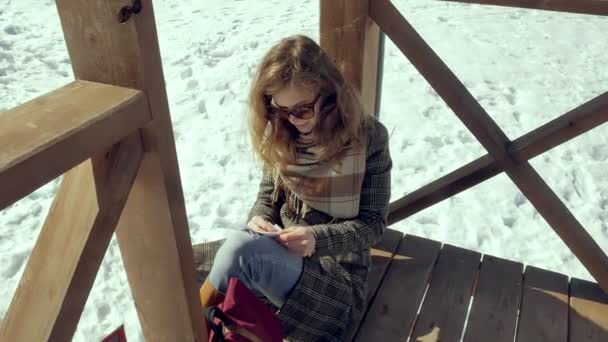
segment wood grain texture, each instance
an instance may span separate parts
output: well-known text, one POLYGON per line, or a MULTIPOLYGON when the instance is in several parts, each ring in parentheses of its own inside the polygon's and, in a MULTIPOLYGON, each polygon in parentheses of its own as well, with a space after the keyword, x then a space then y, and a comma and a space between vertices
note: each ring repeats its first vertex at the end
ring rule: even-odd
POLYGON ((98 161, 108 164, 105 183, 107 187, 101 192, 102 196, 98 198, 93 174, 92 161, 87 161, 69 171, 64 177, 25 269, 0 331, 0 341, 68 341, 72 338, 104 255, 109 244, 138 169, 143 151, 139 135, 134 134, 116 147, 106 160, 98 161))
POLYGON ((486 255, 485 254, 480 271, 464 337, 464 342, 483 342, 487 341, 500 342, 513 342, 515 336, 518 311, 521 300, 523 269, 523 264, 486 255))
POLYGON ((63 87, 0 114, 0 183, 0 210, 8 206, 87 159, 93 154, 108 148, 147 123, 151 120, 145 95, 137 90, 84 81, 75 81, 63 87))
POLYGON ((530 201, 547 222, 603 288, 608 293, 608 257, 544 180, 527 161, 520 162, 514 159, 507 148, 511 142, 506 135, 448 67, 391 3, 387 0, 378 0, 370 3, 370 15, 410 61, 461 121, 470 131, 515 184, 530 201))
MULTIPOLYGON (((513 141, 509 148, 509 153, 519 162, 527 161, 588 131, 605 123, 608 119, 608 92, 597 97, 547 123, 513 141)), ((388 222, 392 224, 406 218, 443 200, 468 189, 504 171, 490 155, 487 154, 424 186, 391 203, 391 207, 388 222)))
POLYGON ((375 297, 369 308, 365 319, 356 337, 356 341, 392 341, 405 340, 410 333, 436 261, 441 249, 441 243, 410 235, 406 235, 401 243, 397 252, 394 256, 389 268, 375 297))
POLYGON ((329 56, 348 82, 352 84, 361 95, 361 99, 366 113, 374 113, 377 107, 379 99, 379 86, 378 81, 382 69, 380 65, 381 61, 380 31, 378 26, 369 18, 369 0, 320 0, 320 44, 322 48, 329 56))
POLYGON ((608 341, 608 297, 597 284, 582 279, 572 278, 570 282, 569 336, 567 341, 596 342, 603 342, 608 341))
POLYGON ((142 0, 142 11, 123 24, 118 23, 117 15, 122 7, 132 3, 124 0, 57 0, 56 2, 74 73, 76 78, 127 87, 142 90, 147 96, 153 121, 142 130, 145 151, 148 152, 143 164, 160 170, 140 170, 140 175, 146 180, 135 183, 150 185, 150 190, 139 186, 128 202, 119 226, 128 227, 136 237, 145 231, 150 232, 149 236, 166 238, 165 242, 146 240, 146 244, 123 237, 121 249, 123 257, 130 259, 125 266, 146 340, 207 341, 198 293, 192 247, 189 230, 162 67, 152 1, 142 0), (167 259, 160 263, 168 269, 146 261, 156 260, 160 255, 167 259), (130 226, 122 222, 147 224, 144 226, 130 226), (167 248, 160 253, 156 247, 167 248), (138 216, 150 215, 144 219, 138 216))
POLYGON ((564 275, 544 270, 531 266, 527 266, 524 275, 522 299, 516 341, 519 342, 567 342, 568 317, 568 277, 564 275))
MULTIPOLYGON (((189 321, 183 318, 188 316, 188 306, 191 304, 181 288, 180 257, 176 252, 177 243, 172 226, 169 204, 165 196, 166 191, 163 182, 157 181, 162 177, 159 160, 154 153, 146 153, 116 232, 116 236, 127 275, 146 340, 159 341, 194 341, 193 333, 189 321)), ((201 309, 200 298, 198 304, 201 309)))
MULTIPOLYGON (((368 276, 368 307, 375 296, 390 264, 393 256, 402 240, 403 233, 392 229, 387 228, 380 241, 371 249, 372 261, 372 266, 368 276)), ((361 324, 365 319, 365 315, 360 321, 354 323, 350 330, 349 334, 345 340, 349 341, 353 339, 361 324)))
POLYGON ((372 248, 371 252, 372 260, 372 269, 368 276, 368 289, 369 299, 372 299, 376 292, 392 260, 394 254, 402 241, 403 233, 392 229, 387 228, 380 242, 372 248))
POLYGON ((452 342, 450 341, 460 341, 475 281, 478 273, 481 254, 475 252, 450 245, 444 245, 437 264, 432 273, 430 284, 412 333, 411 340, 452 342))

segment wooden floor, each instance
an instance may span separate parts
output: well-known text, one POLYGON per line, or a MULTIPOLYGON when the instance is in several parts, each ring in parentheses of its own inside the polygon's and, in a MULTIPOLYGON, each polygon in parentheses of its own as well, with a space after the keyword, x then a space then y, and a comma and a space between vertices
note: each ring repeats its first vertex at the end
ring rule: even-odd
POLYGON ((388 229, 382 241, 374 248, 373 267, 369 282, 370 302, 366 315, 358 328, 354 341, 406 341, 409 335, 411 341, 474 341, 508 342, 519 341, 541 342, 545 341, 608 342, 608 298, 596 284, 564 275, 529 266, 524 269, 523 264, 498 258, 434 241, 388 229), (469 304, 471 309, 467 318, 469 304))

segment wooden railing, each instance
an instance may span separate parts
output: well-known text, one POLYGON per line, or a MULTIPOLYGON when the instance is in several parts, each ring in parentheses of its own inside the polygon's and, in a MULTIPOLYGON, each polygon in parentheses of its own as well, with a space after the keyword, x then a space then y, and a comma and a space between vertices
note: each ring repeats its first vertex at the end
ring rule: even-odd
POLYGON ((0 326, 0 341, 71 341, 110 240, 115 233, 145 338, 150 341, 206 341, 191 244, 161 63, 151 0, 141 1, 142 10, 122 24, 118 13, 132 13, 132 0, 56 0, 57 5, 76 81, 0 115, 0 211, 61 174, 65 174, 8 310, 0 326))
MULTIPOLYGON (((57 176, 64 176, 0 330, 0 341, 69 341, 72 337, 111 237, 115 232, 146 341, 207 341, 196 284, 192 250, 162 69, 151 0, 141 1, 142 9, 122 24, 117 13, 128 13, 131 3, 125 0, 57 0, 57 5, 76 81, 66 86, 0 115, 0 210, 5 208, 57 176)), ((608 259, 580 224, 528 163, 529 159, 599 125, 608 119, 608 94, 603 95, 514 141, 510 141, 463 85, 388 0, 321 0, 321 44, 330 54, 349 80, 361 91, 366 111, 377 111, 381 76, 382 30, 397 45, 487 150, 489 154, 391 204, 390 224, 504 171, 529 199, 604 289, 608 293, 608 259)), ((504 1, 476 1, 474 2, 606 15, 606 1, 504 1)))
POLYGON ((441 1, 445 1, 467 3, 487 5, 504 6, 553 11, 574 13, 598 15, 608 15, 608 3, 604 0, 529 0, 438 0, 441 1))
MULTIPOLYGON (((321 44, 341 69, 347 79, 360 89, 366 110, 378 108, 377 81, 369 83, 362 81, 365 77, 378 80, 379 47, 375 44, 381 31, 397 46, 487 151, 488 154, 390 204, 389 224, 392 224, 503 172, 511 179, 597 281, 604 291, 608 294, 608 257, 554 192, 531 166, 528 160, 601 124, 608 120, 608 92, 600 96, 514 141, 509 140, 507 136, 449 68, 399 12, 389 0, 321 0, 321 44)), ((467 2, 602 15, 608 15, 608 2, 592 0, 569 1, 565 0, 517 0, 481 1, 466 1, 467 2)))

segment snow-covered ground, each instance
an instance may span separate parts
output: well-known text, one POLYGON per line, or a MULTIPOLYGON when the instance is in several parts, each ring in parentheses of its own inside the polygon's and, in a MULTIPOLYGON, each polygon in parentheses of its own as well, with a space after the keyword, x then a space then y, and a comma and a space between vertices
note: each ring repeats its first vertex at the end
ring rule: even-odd
MULTIPOLYGON (((164 70, 192 238, 194 242, 218 239, 242 225, 255 197, 261 173, 254 162, 245 131, 244 106, 251 75, 264 52, 281 37, 301 32, 318 40, 319 1, 256 1, 222 0, 206 1, 158 0, 154 2, 164 70)), ((608 18, 582 15, 414 0, 395 0, 397 7, 453 70, 512 140, 608 90, 608 18)), ((398 230, 587 279, 593 279, 513 184, 505 175, 501 175, 392 226, 398 230)), ((484 153, 482 148, 389 39, 387 42, 380 118, 392 134, 390 142, 393 161, 393 201, 484 153)), ((0 110, 8 109, 70 82, 73 77, 54 2, 49 0, 0 0, 0 110)), ((536 158, 531 163, 600 245, 608 253, 608 125, 604 125, 536 158)), ((5 314, 59 183, 58 178, 0 213, 0 318, 5 314)), ((129 341, 144 341, 117 246, 113 240, 98 274, 75 336, 74 341, 96 341, 124 322, 129 341)))

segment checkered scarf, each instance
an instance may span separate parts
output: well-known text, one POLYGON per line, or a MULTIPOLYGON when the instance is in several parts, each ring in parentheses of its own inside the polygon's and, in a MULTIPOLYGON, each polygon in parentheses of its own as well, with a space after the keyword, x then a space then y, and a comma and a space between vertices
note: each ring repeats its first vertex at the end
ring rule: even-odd
POLYGON ((359 214, 360 194, 366 167, 366 158, 367 142, 365 138, 363 149, 349 146, 343 158, 332 165, 319 162, 319 157, 323 149, 316 145, 310 134, 303 134, 296 140, 296 162, 287 166, 285 170, 275 169, 273 173, 275 188, 273 195, 273 201, 277 200, 279 189, 284 189, 287 208, 292 215, 302 218, 311 207, 335 218, 352 218, 359 214))

